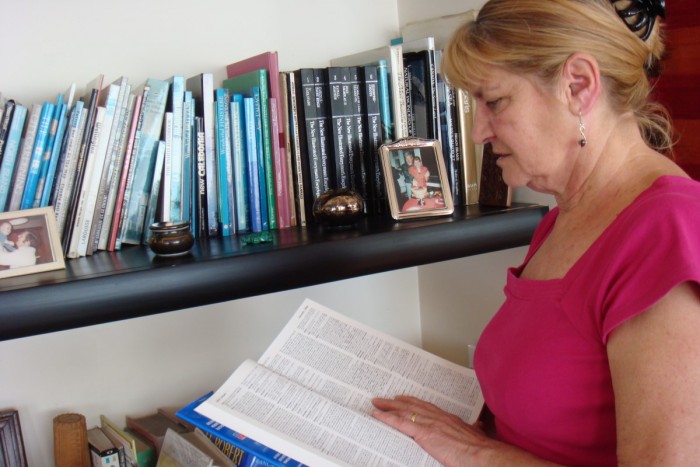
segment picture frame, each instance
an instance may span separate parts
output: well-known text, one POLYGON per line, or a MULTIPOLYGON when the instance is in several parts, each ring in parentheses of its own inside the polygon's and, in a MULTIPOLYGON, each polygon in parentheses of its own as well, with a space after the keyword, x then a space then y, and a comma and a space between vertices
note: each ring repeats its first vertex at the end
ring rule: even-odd
POLYGON ((27 466, 26 454, 21 431, 18 411, 13 409, 8 409, 0 411, 0 465, 4 466, 23 467, 27 466))
POLYGON ((53 207, 37 208, 0 213, 0 279, 4 278, 66 268, 53 207))
POLYGON ((454 206, 440 143, 436 140, 408 137, 380 146, 379 151, 391 215, 395 220, 399 220, 451 215, 454 211, 454 206))

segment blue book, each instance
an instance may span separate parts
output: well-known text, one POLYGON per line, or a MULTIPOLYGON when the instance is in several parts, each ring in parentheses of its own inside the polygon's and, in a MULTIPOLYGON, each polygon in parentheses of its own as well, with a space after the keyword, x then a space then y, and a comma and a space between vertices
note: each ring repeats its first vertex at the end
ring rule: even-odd
POLYGON ((143 236, 142 243, 147 244, 151 236, 150 225, 156 222, 156 214, 158 206, 158 197, 162 180, 165 151, 165 142, 161 140, 157 143, 155 168, 151 186, 149 199, 145 217, 145 226, 143 230, 143 236))
POLYGON ((158 144, 161 134, 169 85, 167 81, 152 79, 147 79, 148 90, 143 105, 141 118, 130 167, 129 179, 130 181, 126 189, 122 214, 124 221, 119 244, 140 244, 144 227, 145 215, 150 195, 150 191, 154 173, 158 144))
POLYGON ((7 135, 5 147, 0 168, 0 213, 5 211, 8 203, 16 162, 27 114, 27 108, 17 103, 14 108, 11 124, 7 135))
POLYGON ((275 466, 284 467, 302 467, 302 464, 254 440, 224 426, 196 412, 195 408, 208 399, 214 392, 210 392, 177 411, 176 416, 198 428, 208 435, 221 450, 222 441, 226 449, 232 446, 242 451, 241 462, 236 465, 240 467, 271 467, 275 466))
POLYGON ((262 231, 262 225, 260 199, 259 177, 258 166, 259 164, 257 143, 255 127, 255 103, 252 97, 243 97, 245 121, 245 136, 247 161, 248 193, 250 212, 250 229, 254 232, 258 232, 262 231))
POLYGON ((260 201, 261 220, 262 224, 261 226, 262 230, 270 230, 268 199, 268 188, 265 182, 266 170, 264 159, 262 119, 261 107, 262 103, 261 99, 260 88, 256 86, 252 88, 253 95, 255 132, 257 155, 257 165, 259 185, 258 185, 260 201))
POLYGON ((188 221, 191 219, 192 199, 192 158, 194 145, 193 141, 194 129, 194 104, 191 91, 185 91, 184 95, 183 112, 183 164, 181 204, 181 209, 182 213, 181 217, 183 221, 188 221))
POLYGON ((243 98, 242 94, 235 93, 232 97, 230 105, 232 154, 234 178, 234 187, 235 193, 234 198, 236 205, 236 223, 237 231, 248 231, 250 228, 249 217, 249 207, 247 175, 247 162, 245 138, 244 113, 243 106, 243 98))
POLYGON ((51 153, 49 157, 49 162, 46 167, 46 171, 43 175, 37 190, 34 207, 44 207, 49 205, 52 190, 55 178, 56 171, 60 157, 67 121, 68 105, 64 101, 64 95, 60 94, 57 99, 56 120, 56 129, 54 141, 50 144, 51 148, 51 153), (41 187, 41 192, 38 188, 41 187))
POLYGON ((236 232, 234 227, 235 217, 233 199, 233 171, 231 155, 230 132, 229 91, 224 88, 216 88, 215 93, 216 129, 217 145, 216 143, 217 163, 219 215, 220 225, 220 232, 222 236, 229 236, 236 232))
POLYGON ((377 61, 377 76, 379 88, 379 98, 382 133, 383 141, 386 143, 393 141, 394 138, 392 112, 392 106, 387 61, 382 59, 377 61))
POLYGON ((170 80, 170 92, 168 108, 173 114, 171 153, 170 202, 169 211, 170 220, 175 221, 181 221, 183 217, 182 213, 183 205, 182 191, 183 183, 184 155, 184 104, 186 84, 184 76, 174 75, 170 80))
POLYGON ((29 209, 33 207, 35 195, 41 174, 44 161, 44 153, 48 141, 56 105, 50 102, 45 102, 42 106, 42 110, 39 119, 39 124, 31 155, 29 168, 20 205, 20 209, 29 209))

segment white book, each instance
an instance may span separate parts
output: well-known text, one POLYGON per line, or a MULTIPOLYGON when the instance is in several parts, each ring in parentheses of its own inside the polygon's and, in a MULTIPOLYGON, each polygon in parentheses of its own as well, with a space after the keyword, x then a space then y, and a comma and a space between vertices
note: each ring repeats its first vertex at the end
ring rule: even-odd
POLYGON ((77 205, 73 219, 73 228, 66 255, 67 258, 76 258, 80 257, 79 251, 80 239, 82 235, 86 212, 86 208, 88 200, 88 193, 91 183, 93 170, 96 160, 97 147, 103 130, 103 124, 106 108, 98 105, 96 112, 94 124, 86 158, 85 168, 82 182, 80 185, 80 191, 77 195, 77 205))
MULTIPOLYGON (((99 181, 88 241, 87 251, 87 255, 92 254, 97 248, 96 242, 100 233, 106 210, 106 204, 109 192, 109 188, 114 172, 117 155, 114 149, 118 147, 123 127, 123 120, 128 96, 130 88, 126 77, 123 76, 113 82, 111 86, 118 86, 118 88, 113 115, 105 150, 104 161, 99 181)), ((103 140, 106 135, 103 135, 103 140)))
POLYGON ((358 322, 307 299, 258 361, 246 360, 215 393, 195 409, 199 413, 276 451, 307 465, 390 465, 435 466, 440 465, 413 440, 371 416, 373 396, 391 398, 400 394, 410 395, 429 401, 469 423, 476 421, 483 406, 483 397, 474 371, 451 362, 358 322), (348 449, 333 448, 342 445, 348 449))
POLYGON ((77 163, 77 156, 83 133, 85 129, 87 116, 87 110, 84 106, 84 101, 78 100, 73 108, 68 124, 65 147, 64 152, 61 156, 63 160, 54 195, 52 199, 56 216, 58 232, 62 239, 65 226, 71 195, 75 180, 75 174, 77 163))
MULTIPOLYGON (((173 188, 173 164, 175 163, 173 159, 174 127, 174 113, 169 111, 165 113, 164 124, 164 140, 165 148, 162 179, 162 192, 161 219, 166 222, 171 220, 171 216, 173 188)), ((144 231, 146 231, 148 225, 146 225, 144 231)))
POLYGON ((128 96, 126 104, 123 113, 122 126, 118 143, 115 147, 114 171, 109 184, 104 217, 98 237, 98 243, 97 248, 102 251, 107 249, 111 227, 115 210, 118 188, 124 168, 130 128, 136 100, 136 95, 131 92, 131 85, 127 84, 128 96))
POLYGON ((434 37, 436 49, 443 49, 447 44, 456 30, 463 24, 476 19, 478 11, 472 9, 464 12, 421 20, 408 23, 401 28, 401 35, 404 41, 410 41, 430 36, 434 37))

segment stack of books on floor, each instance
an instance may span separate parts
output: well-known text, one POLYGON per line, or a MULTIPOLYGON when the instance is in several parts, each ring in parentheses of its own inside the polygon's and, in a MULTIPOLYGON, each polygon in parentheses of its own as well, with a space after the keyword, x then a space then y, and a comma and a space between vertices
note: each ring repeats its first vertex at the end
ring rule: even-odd
MULTIPOLYGON (((266 52, 226 65, 226 79, 216 84, 210 71, 187 77, 175 74, 166 79, 149 79, 135 87, 123 76, 110 82, 101 74, 79 91, 74 83, 53 102, 23 104, 0 94, 0 212, 53 206, 66 258, 74 258, 148 242, 152 222, 189 223, 195 237, 207 238, 301 226, 313 221, 312 206, 320 194, 335 188, 350 188, 365 198, 368 214, 387 214, 385 182, 377 149, 383 144, 407 136, 439 140, 448 170, 449 184, 455 204, 477 204, 481 151, 470 138, 474 107, 469 96, 446 83, 439 70, 444 38, 414 37, 426 31, 441 31, 448 18, 433 23, 408 25, 405 36, 383 47, 331 60, 328 67, 280 71, 277 52, 266 52)), ((458 16, 464 20, 474 13, 458 16)))

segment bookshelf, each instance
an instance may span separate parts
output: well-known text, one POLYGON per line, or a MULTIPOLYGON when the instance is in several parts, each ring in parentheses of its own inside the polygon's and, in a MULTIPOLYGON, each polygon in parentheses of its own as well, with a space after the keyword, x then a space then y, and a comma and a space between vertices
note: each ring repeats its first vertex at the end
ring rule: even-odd
POLYGON ((144 246, 129 246, 118 252, 100 252, 92 256, 67 261, 67 269, 5 279, 0 284, 0 320, 4 323, 0 331, 0 341, 133 318, 324 283, 360 276, 480 254, 529 244, 533 231, 548 208, 535 204, 520 203, 508 208, 476 206, 459 206, 451 216, 396 222, 387 217, 364 217, 354 229, 330 230, 318 225, 273 231, 270 243, 247 244, 238 236, 197 241, 190 255, 172 258, 158 258, 144 246))

